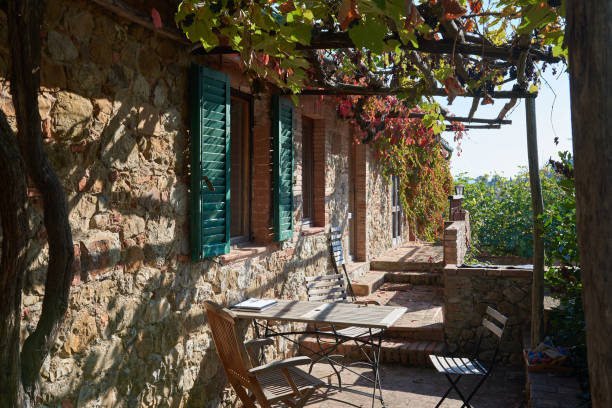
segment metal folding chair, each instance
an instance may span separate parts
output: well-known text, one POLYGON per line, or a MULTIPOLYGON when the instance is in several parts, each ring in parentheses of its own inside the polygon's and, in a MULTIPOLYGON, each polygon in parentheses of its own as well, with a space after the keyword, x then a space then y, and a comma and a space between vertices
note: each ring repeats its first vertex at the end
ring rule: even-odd
POLYGON ((438 408, 447 397, 452 390, 455 390, 463 402, 462 408, 464 407, 471 408, 469 402, 492 371, 496 363, 497 356, 506 324, 508 319, 503 315, 491 307, 487 306, 486 314, 483 319, 481 330, 476 348, 471 358, 451 357, 429 355, 429 358, 438 372, 443 373, 449 381, 451 385, 436 406, 438 408), (491 362, 486 366, 477 359, 483 337, 487 331, 498 338, 495 350, 491 362), (467 397, 467 399, 457 386, 461 378, 467 375, 476 375, 482 377, 467 397), (453 375, 457 376, 453 379, 453 375))
MULTIPOLYGON (((350 299, 352 303, 363 303, 380 304, 375 301, 360 302, 356 300, 346 268, 342 240, 342 233, 340 228, 332 227, 330 231, 330 249, 336 274, 306 278, 307 294, 309 301, 328 302, 346 302, 350 299), (339 271, 342 266, 342 272, 339 271)), ((321 337, 334 337, 335 343, 329 351, 313 361, 309 370, 309 374, 316 362, 327 361, 334 371, 338 379, 340 389, 342 389, 341 377, 335 366, 337 358, 345 357, 339 354, 332 354, 340 344, 353 340, 365 357, 366 361, 358 361, 347 365, 364 365, 372 368, 376 363, 377 355, 370 356, 364 347, 372 342, 375 337, 382 334, 382 330, 351 326, 339 329, 333 326, 319 327, 315 325, 314 332, 319 349, 324 351, 324 347, 321 341, 321 337)))

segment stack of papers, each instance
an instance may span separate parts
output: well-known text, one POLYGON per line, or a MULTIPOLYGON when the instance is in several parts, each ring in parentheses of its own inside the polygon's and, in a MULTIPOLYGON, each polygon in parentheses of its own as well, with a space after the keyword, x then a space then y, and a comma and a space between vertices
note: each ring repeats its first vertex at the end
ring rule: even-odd
POLYGON ((235 310, 256 311, 261 311, 266 309, 276 304, 278 300, 272 299, 267 299, 249 298, 249 299, 237 304, 231 307, 235 310))

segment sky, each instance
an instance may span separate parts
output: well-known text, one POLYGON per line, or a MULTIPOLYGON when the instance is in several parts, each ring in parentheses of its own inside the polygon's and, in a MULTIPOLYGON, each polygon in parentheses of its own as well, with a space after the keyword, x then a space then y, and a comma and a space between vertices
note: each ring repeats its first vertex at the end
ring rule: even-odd
MULTIPOLYGON (((508 177, 512 177, 521 171, 521 166, 527 167, 526 123, 524 102, 520 100, 505 118, 512 120, 512 125, 502 125, 501 129, 470 130, 461 141, 461 153, 457 153, 457 143, 452 142, 453 134, 446 131, 443 135, 455 148, 451 162, 452 175, 466 174, 471 177, 495 173, 508 177)), ((543 79, 536 102, 536 113, 539 166, 545 165, 549 158, 558 158, 557 152, 565 150, 572 151, 569 88, 569 77, 566 72, 553 76, 549 67, 543 75, 548 84, 543 79), (556 135, 559 139, 558 147, 553 143, 556 135)), ((446 98, 435 98, 444 106, 457 116, 468 116, 472 101, 471 98, 457 97, 451 106, 447 104, 446 98)), ((499 99, 492 105, 479 106, 474 118, 496 118, 508 99, 499 99)))

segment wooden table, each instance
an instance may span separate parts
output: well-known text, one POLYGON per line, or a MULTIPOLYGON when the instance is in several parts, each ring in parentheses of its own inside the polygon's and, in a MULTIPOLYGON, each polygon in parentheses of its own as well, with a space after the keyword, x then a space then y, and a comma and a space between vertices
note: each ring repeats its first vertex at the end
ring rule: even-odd
MULTIPOLYGON (((284 300, 278 300, 277 304, 262 311, 256 311, 232 310, 240 319, 253 319, 258 334, 257 326, 265 327, 257 323, 257 320, 288 322, 297 322, 336 326, 354 326, 364 328, 364 338, 359 341, 372 347, 373 358, 370 364, 373 370, 374 380, 364 377, 374 383, 372 405, 374 405, 374 399, 379 398, 384 407, 379 371, 380 351, 384 330, 388 328, 408 310, 404 307, 399 307, 342 303, 330 303, 284 300), (378 329, 376 335, 370 329, 378 329), (379 391, 380 397, 376 397, 377 387, 379 391)), ((290 335, 303 334, 310 332, 276 332, 266 323, 264 336, 281 336, 296 344, 298 343, 286 336, 290 335)), ((315 354, 328 357, 340 343, 337 343, 331 350, 315 352, 315 354)), ((337 374, 339 375, 333 364, 349 369, 339 362, 328 358, 337 374)))

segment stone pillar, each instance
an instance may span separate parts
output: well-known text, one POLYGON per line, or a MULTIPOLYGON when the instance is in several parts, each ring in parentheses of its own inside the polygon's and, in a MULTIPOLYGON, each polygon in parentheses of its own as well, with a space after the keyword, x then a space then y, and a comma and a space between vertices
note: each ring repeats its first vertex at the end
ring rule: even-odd
POLYGON ((465 196, 461 195, 453 195, 449 197, 450 206, 449 215, 449 221, 460 221, 465 220, 465 211, 462 207, 462 202, 465 196))

